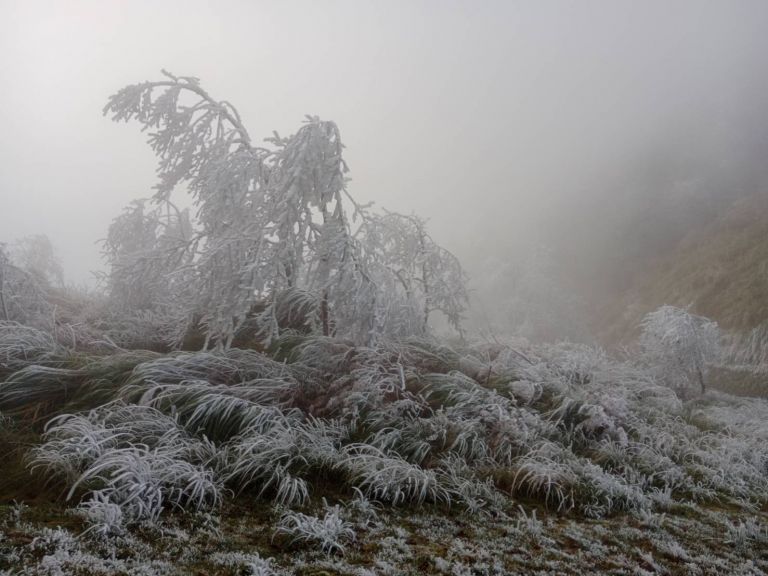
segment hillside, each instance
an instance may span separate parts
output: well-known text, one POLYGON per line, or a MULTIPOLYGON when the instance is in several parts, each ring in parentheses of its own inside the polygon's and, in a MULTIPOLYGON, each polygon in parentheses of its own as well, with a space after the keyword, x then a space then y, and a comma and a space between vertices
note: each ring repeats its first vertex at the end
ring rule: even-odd
POLYGON ((284 335, 264 352, 242 349, 162 354, 139 350, 69 348, 42 331, 12 323, 0 323, 0 457, 0 574, 256 574, 260 575, 329 574, 361 576, 407 574, 764 574, 768 568, 766 523, 768 402, 712 392, 686 400, 662 384, 643 365, 611 358, 599 349, 567 344, 521 348, 485 343, 451 345, 427 338, 360 346, 332 337, 284 335))
POLYGON ((691 228, 680 241, 644 265, 643 272, 634 275, 632 284, 612 302, 603 307, 598 320, 600 339, 605 342, 626 341, 636 334, 637 324, 644 315, 664 304, 686 307, 690 305, 693 312, 716 320, 724 329, 734 332, 746 332, 768 321, 768 192, 740 198, 710 221, 691 228))

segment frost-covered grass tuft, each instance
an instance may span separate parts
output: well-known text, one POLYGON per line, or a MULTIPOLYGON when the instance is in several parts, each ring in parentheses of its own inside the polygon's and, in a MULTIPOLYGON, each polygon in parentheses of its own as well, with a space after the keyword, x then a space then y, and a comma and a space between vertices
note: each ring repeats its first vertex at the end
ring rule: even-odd
POLYGON ((200 440, 187 436, 174 420, 151 408, 115 404, 92 412, 88 416, 64 415, 52 421, 45 433, 46 442, 34 450, 31 465, 36 468, 44 468, 52 475, 62 477, 70 486, 68 499, 80 488, 92 489, 92 501, 82 504, 88 515, 96 519, 97 531, 110 532, 118 514, 110 505, 119 507, 121 515, 133 521, 145 520, 156 521, 165 508, 188 508, 199 511, 217 506, 222 500, 222 484, 217 474, 208 464, 213 455, 211 447, 200 440))
POLYGON ((50 333, 32 327, 9 321, 0 321, 0 377, 21 369, 31 364, 46 365, 46 366, 57 365, 62 361, 60 356, 62 352, 50 333))
POLYGON ((345 447, 339 466, 343 470, 350 476, 352 484, 361 489, 368 497, 395 505, 410 503, 419 505, 425 502, 450 502, 450 494, 440 481, 440 475, 438 471, 423 468, 411 463, 396 455, 387 455, 374 447, 362 444, 353 444, 345 447))
POLYGON ((93 532, 99 536, 104 537, 123 534, 125 529, 125 522, 123 514, 123 509, 117 504, 111 500, 110 494, 103 491, 94 491, 90 499, 80 503, 78 510, 85 518, 90 527, 85 532, 93 532))
POLYGON ((343 519, 339 506, 329 506, 325 504, 325 515, 321 518, 294 512, 287 512, 282 515, 275 531, 275 536, 283 535, 289 538, 290 543, 306 543, 317 546, 324 554, 345 554, 345 542, 354 541, 355 533, 351 524, 343 519))
POLYGON ((276 576, 273 560, 271 558, 265 559, 256 554, 249 554, 237 552, 217 552, 209 557, 209 561, 214 565, 223 567, 243 569, 247 571, 246 574, 253 576, 276 576))

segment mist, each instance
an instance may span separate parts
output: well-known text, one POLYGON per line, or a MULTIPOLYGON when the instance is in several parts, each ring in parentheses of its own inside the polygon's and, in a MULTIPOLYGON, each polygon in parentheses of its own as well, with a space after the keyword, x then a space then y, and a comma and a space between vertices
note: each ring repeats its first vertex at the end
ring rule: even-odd
POLYGON ((110 222, 134 198, 151 196, 156 163, 142 133, 101 116, 108 96, 127 84, 157 77, 161 68, 200 78, 213 97, 234 103, 256 142, 276 130, 285 135, 296 131, 307 113, 339 124, 352 179, 348 188, 358 199, 392 210, 426 216, 433 239, 455 253, 468 269, 480 308, 491 309, 516 288, 500 268, 521 269, 533 254, 548 253, 553 268, 541 279, 566 302, 621 289, 627 277, 613 266, 633 251, 651 255, 668 247, 690 224, 717 214, 719 198, 765 191, 768 124, 763 108, 768 96, 768 6, 763 2, 385 2, 26 2, 5 0, 0 33, 2 152, 0 234, 2 242, 43 232, 52 239, 69 282, 94 284, 93 271, 104 270, 100 244, 110 222), (688 198, 680 217, 663 217, 681 196, 688 198), (686 207, 706 206, 700 219, 686 207), (654 238, 638 240, 649 229, 654 238))

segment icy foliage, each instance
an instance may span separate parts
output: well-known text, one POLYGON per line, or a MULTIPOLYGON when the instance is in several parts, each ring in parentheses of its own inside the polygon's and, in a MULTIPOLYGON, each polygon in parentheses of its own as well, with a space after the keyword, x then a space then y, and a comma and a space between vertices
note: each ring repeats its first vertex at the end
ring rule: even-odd
POLYGON ((146 207, 146 201, 134 201, 110 226, 107 238, 104 242, 104 252, 113 271, 109 278, 111 295, 115 305, 132 312, 150 310, 178 292, 183 279, 178 272, 174 277, 173 272, 189 263, 189 255, 185 250, 192 236, 192 228, 187 211, 180 212, 168 202, 165 211, 158 207, 153 209, 146 207), (173 254, 177 259, 158 258, 161 253, 173 254))
POLYGON ((251 336, 269 340, 287 328, 312 333, 350 337, 358 342, 371 342, 379 335, 424 334, 431 311, 442 311, 457 328, 466 303, 465 276, 456 258, 430 240, 421 219, 390 214, 377 217, 351 199, 346 189, 346 166, 339 129, 334 123, 310 116, 294 136, 269 138, 270 149, 254 146, 235 108, 227 102, 216 102, 193 77, 176 77, 165 71, 166 80, 130 85, 112 96, 104 111, 118 121, 136 120, 150 131, 149 143, 159 160, 154 210, 136 202, 111 227, 105 250, 111 265, 110 283, 115 300, 130 309, 160 312, 169 321, 168 333, 177 336, 200 323, 205 331, 204 347, 214 343, 228 348, 250 320, 251 336), (171 208, 170 195, 179 184, 187 187, 197 208, 196 219, 171 208), (354 208, 350 218, 347 206, 354 208))
POLYGON ((169 201, 163 202, 163 207, 148 208, 145 201, 135 201, 110 225, 107 237, 103 244, 105 257, 112 272, 106 278, 110 296, 110 320, 108 334, 118 345, 149 348, 154 343, 175 345, 180 343, 190 322, 189 313, 180 303, 191 297, 192 227, 188 210, 180 211, 169 201))
POLYGON ((274 565, 272 559, 263 559, 257 554, 248 554, 231 552, 229 553, 223 553, 219 552, 214 554, 210 558, 210 562, 215 565, 233 568, 240 568, 245 569, 250 576, 276 576, 274 565))
POLYGON ((174 420, 153 409, 136 406, 108 405, 85 416, 71 415, 60 416, 49 423, 45 435, 47 442, 34 451, 33 466, 45 468, 51 474, 60 476, 71 485, 68 498, 81 486, 93 487, 92 500, 82 505, 98 532, 107 533, 119 528, 123 516, 135 521, 144 520, 156 521, 164 509, 176 507, 202 510, 217 506, 222 498, 222 486, 214 471, 206 466, 213 456, 212 446, 187 436, 174 420), (119 507, 119 514, 111 505, 119 507))
MULTIPOLYGON (((196 78, 164 74, 166 79, 126 87, 110 98, 104 113, 141 124, 160 163, 154 198, 135 202, 112 222, 105 244, 109 298, 88 310, 87 298, 69 298, 48 240, 36 236, 17 244, 14 262, 0 245, 0 433, 5 440, 0 485, 25 496, 38 489, 34 506, 0 504, 0 574, 160 574, 209 573, 269 575, 306 573, 471 575, 593 573, 766 574, 768 535, 768 401, 719 393, 709 367, 765 375, 765 326, 732 341, 725 355, 716 323, 665 305, 644 319, 639 358, 621 359, 588 345, 468 342, 460 324, 467 301, 466 277, 457 259, 431 239, 423 219, 362 207, 349 195, 341 135, 336 124, 310 116, 293 136, 267 138, 267 147, 255 146, 233 105, 212 99, 196 78), (462 338, 452 346, 431 336, 430 318, 441 313, 462 338), (190 193, 195 211, 177 209, 170 198, 180 188, 190 193)), ((509 307, 521 332, 535 325, 534 316, 575 304, 555 293, 528 298, 550 274, 545 262, 535 262, 509 307)))
POLYGON ((415 464, 412 464, 395 454, 388 456, 372 446, 366 445, 352 444, 345 447, 343 457, 340 464, 351 476, 355 485, 373 499, 397 505, 406 502, 420 504, 426 501, 434 502, 449 501, 450 497, 446 489, 440 484, 437 473, 432 470, 426 470, 415 464))
POLYGON ((54 318, 53 313, 53 308, 49 302, 40 279, 31 273, 14 264, 8 255, 4 246, 0 243, 0 322, 16 322, 52 332, 54 318))
POLYGON ((461 331, 462 314, 468 300, 465 274, 456 257, 435 243, 426 230, 426 222, 421 218, 388 212, 382 215, 367 214, 360 231, 362 248, 370 273, 377 283, 377 298, 376 333, 391 337, 405 337, 427 333, 430 312, 441 311, 453 327, 461 331))
POLYGON ((90 526, 86 532, 91 531, 100 536, 104 537, 123 534, 125 528, 124 523, 123 509, 111 499, 110 494, 102 491, 94 491, 90 500, 82 501, 78 507, 78 509, 83 515, 90 526))
POLYGON ((329 506, 325 504, 325 515, 321 518, 294 512, 287 512, 283 514, 278 523, 275 532, 275 536, 283 535, 288 537, 291 544, 306 542, 317 546, 326 554, 338 553, 343 555, 345 550, 344 542, 355 540, 355 534, 351 524, 342 519, 340 507, 336 506, 329 506))
POLYGON ((706 390, 705 378, 710 365, 718 360, 721 353, 721 335, 717 324, 705 318, 692 315, 686 310, 669 306, 664 306, 643 318, 640 343, 648 362, 664 381, 680 391, 698 385, 702 393, 706 390))
POLYGON ((33 364, 40 365, 46 365, 57 364, 60 359, 58 354, 59 349, 53 338, 49 333, 32 327, 9 321, 0 322, 0 375, 4 376, 33 364))
POLYGON ((38 282, 44 285, 55 285, 60 286, 64 285, 63 271, 49 238, 45 235, 34 235, 19 239, 12 243, 9 251, 13 262, 32 276, 36 278, 38 282))
MULTIPOLYGON (((98 345, 97 341, 103 339, 103 334, 95 326, 95 318, 87 317, 100 308, 99 298, 94 292, 86 295, 84 290, 64 286, 59 267, 52 253, 52 247, 45 236, 22 239, 16 243, 13 257, 9 256, 9 252, 0 242, 0 327, 5 334, 0 337, 10 342, 14 335, 9 332, 11 326, 24 326, 18 331, 34 329, 45 333, 45 337, 59 344, 61 348, 76 348, 81 345, 92 348, 98 345)), ((19 333, 19 345, 23 345, 25 338, 19 333)))
POLYGON ((345 430, 334 423, 305 422, 289 417, 254 423, 231 442, 226 476, 242 489, 257 485, 259 489, 259 496, 270 491, 278 503, 289 506, 301 505, 309 498, 308 482, 303 478, 311 472, 330 468, 336 459, 341 439, 346 436, 345 430))

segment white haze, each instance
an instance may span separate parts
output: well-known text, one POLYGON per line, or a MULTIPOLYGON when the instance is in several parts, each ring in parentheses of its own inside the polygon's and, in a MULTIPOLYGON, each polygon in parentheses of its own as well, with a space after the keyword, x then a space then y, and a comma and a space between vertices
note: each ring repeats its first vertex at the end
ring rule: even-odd
POLYGON ((100 114, 108 96, 126 84, 158 78, 160 69, 199 77, 212 96, 234 103, 254 138, 296 131, 306 113, 338 122, 347 148, 353 195, 401 213, 414 211, 428 218, 434 238, 456 253, 476 274, 487 257, 511 258, 548 237, 583 206, 598 206, 609 215, 642 202, 642 192, 653 188, 655 175, 643 169, 649 158, 662 158, 721 175, 728 186, 747 188, 764 185, 768 89, 768 3, 761 1, 582 1, 578 2, 332 1, 64 1, 2 0, 0 6, 0 242, 44 232, 57 247, 69 281, 86 282, 101 265, 99 244, 110 222, 132 198, 150 196, 156 163, 137 126, 116 125, 100 114))

